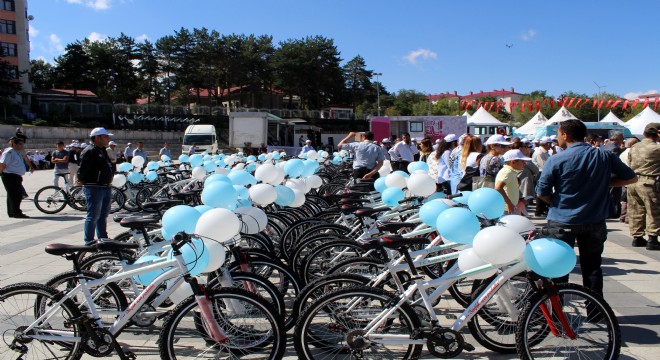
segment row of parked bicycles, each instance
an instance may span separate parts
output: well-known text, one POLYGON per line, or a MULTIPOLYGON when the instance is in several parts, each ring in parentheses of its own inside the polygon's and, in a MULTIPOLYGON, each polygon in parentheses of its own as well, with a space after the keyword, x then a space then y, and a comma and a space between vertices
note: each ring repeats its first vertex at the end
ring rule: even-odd
MULTIPOLYGON (((611 308, 601 296, 577 284, 560 284, 533 272, 523 256, 497 265, 485 264, 467 270, 460 264, 466 245, 449 241, 420 219, 420 208, 430 200, 411 195, 394 206, 385 206, 372 181, 352 180, 350 161, 337 165, 326 161, 317 172, 324 184, 306 194, 305 201, 300 207, 266 206, 267 223, 255 230, 246 214, 241 216, 241 233, 220 244, 222 251, 200 269, 193 270, 202 257, 213 250, 198 241, 201 236, 183 231, 165 239, 161 230, 161 219, 174 205, 198 205, 204 182, 191 176, 189 171, 161 168, 162 184, 137 204, 142 213, 117 213, 112 218, 127 230, 111 239, 84 246, 49 244, 44 251, 72 262, 72 271, 57 275, 45 283, 20 283, 0 288, 0 359, 79 359, 84 353, 96 357, 115 356, 121 359, 136 359, 136 354, 118 343, 124 333, 144 334, 157 330, 158 339, 154 344, 163 359, 281 359, 285 354, 305 359, 389 359, 454 358, 476 349, 465 331, 480 345, 496 353, 516 354, 522 359, 618 359, 621 343, 620 327, 611 308)), ((547 231, 516 215, 495 219, 480 219, 482 228, 506 227, 523 237, 528 244, 545 238, 547 231)), ((460 193, 435 199, 450 208, 467 206, 460 193)))

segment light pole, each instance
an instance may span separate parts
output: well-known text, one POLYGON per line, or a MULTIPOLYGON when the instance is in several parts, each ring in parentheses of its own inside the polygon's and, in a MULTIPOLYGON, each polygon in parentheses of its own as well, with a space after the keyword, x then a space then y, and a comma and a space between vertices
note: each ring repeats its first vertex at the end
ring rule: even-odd
POLYGON ((601 88, 607 87, 605 86, 607 85, 600 86, 602 85, 598 85, 595 81, 593 81, 594 83, 598 88, 598 92, 597 115, 597 121, 600 121, 600 100, 601 88))
POLYGON ((380 86, 379 80, 379 76, 382 76, 382 73, 374 73, 373 76, 374 74, 377 78, 377 116, 380 117, 380 110, 381 112, 380 103, 380 99, 379 84, 380 86))

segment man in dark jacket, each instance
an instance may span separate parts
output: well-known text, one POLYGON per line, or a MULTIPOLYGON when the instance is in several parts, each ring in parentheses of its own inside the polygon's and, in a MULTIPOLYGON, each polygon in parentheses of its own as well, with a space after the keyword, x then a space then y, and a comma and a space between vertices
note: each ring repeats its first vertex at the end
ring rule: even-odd
POLYGON ((89 135, 94 145, 86 147, 80 157, 80 166, 78 170, 77 178, 78 184, 83 186, 83 192, 86 198, 87 214, 84 225, 84 240, 86 244, 94 243, 94 232, 96 231, 97 238, 108 238, 107 229, 107 218, 110 212, 111 196, 111 185, 113 178, 113 174, 110 160, 107 154, 106 149, 112 135, 104 128, 94 128, 89 135))

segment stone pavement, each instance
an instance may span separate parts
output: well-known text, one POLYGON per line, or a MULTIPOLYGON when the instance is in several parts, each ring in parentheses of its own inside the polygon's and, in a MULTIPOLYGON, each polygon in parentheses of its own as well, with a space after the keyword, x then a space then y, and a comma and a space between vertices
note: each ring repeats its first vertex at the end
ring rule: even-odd
MULTIPOLYGON (((660 346, 660 252, 650 252, 643 248, 632 248, 627 225, 611 220, 608 224, 609 234, 604 253, 605 297, 614 310, 621 325, 623 340, 621 359, 656 359, 660 346)), ((6 217, 6 194, 3 187, 0 194, 0 286, 27 281, 42 282, 59 273, 71 270, 71 266, 65 259, 45 254, 43 249, 46 244, 54 242, 78 244, 83 242, 82 227, 85 214, 68 207, 59 214, 49 215, 39 212, 31 201, 24 201, 22 207, 30 219, 15 219, 6 217)), ((158 327, 145 330, 137 330, 130 328, 120 335, 119 340, 137 354, 139 359, 158 359, 158 353, 155 344, 158 333, 158 327)), ((24 184, 31 198, 39 188, 52 184, 52 171, 42 170, 24 178, 24 184)), ((516 357, 511 355, 496 355, 478 346, 475 352, 461 354, 462 359, 510 359, 516 357)), ((113 222, 109 224, 109 236, 117 235, 123 229, 113 222)), ((474 345, 479 345, 467 335, 467 341, 474 345)), ((573 275, 571 280, 578 281, 580 275, 573 275)), ((295 354, 290 353, 286 358, 295 359, 295 354)), ((453 311, 459 312, 454 305, 453 311)), ((83 359, 92 359, 85 355, 83 359)))

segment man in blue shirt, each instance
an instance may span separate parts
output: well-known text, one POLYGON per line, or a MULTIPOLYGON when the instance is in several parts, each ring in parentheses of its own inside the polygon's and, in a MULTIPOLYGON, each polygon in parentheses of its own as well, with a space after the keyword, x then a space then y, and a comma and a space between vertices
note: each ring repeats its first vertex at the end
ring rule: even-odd
POLYGON ((20 151, 24 150, 25 139, 17 137, 11 137, 9 140, 10 147, 4 149, 0 158, 0 172, 3 184, 6 190, 7 200, 7 207, 8 217, 13 218, 30 218, 23 213, 20 207, 22 199, 22 177, 26 171, 25 163, 20 151))
POLYGON ((355 132, 350 132, 347 137, 340 141, 338 145, 339 149, 349 150, 354 153, 353 168, 353 177, 356 179, 377 179, 379 175, 378 171, 381 167, 384 161, 384 157, 383 152, 380 147, 373 142, 374 136, 373 132, 364 132, 364 141, 359 143, 356 142, 350 143, 347 142, 355 136, 355 132))
MULTIPOLYGON (((561 239, 573 247, 577 241, 579 251, 583 285, 602 295, 603 279, 601 266, 604 243, 607 237, 606 220, 614 210, 614 205, 609 194, 609 187, 629 185, 638 181, 635 173, 611 152, 592 147, 583 141, 587 134, 586 126, 580 120, 567 120, 560 123, 558 131, 558 141, 563 150, 547 159, 536 189, 539 199, 549 204, 550 208, 547 217, 549 229, 556 239, 561 239)), ((558 282, 568 282, 568 275, 559 279, 558 282)))

